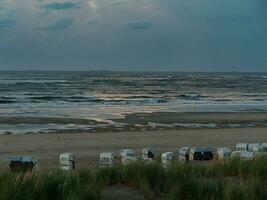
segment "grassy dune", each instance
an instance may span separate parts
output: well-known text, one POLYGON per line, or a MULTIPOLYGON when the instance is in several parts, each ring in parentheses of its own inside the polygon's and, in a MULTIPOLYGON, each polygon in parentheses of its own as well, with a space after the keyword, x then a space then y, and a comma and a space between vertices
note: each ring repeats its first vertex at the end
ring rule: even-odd
MULTIPOLYGON (((82 170, 73 172, 51 171, 43 171, 32 173, 24 173, 0 172, 0 200, 24 200, 29 200, 33 199, 44 200, 52 200, 99 199, 121 199, 120 196, 116 196, 115 192, 107 194, 105 190, 115 185, 123 185, 128 187, 137 189, 141 194, 143 199, 208 199, 237 200, 241 199, 248 200, 267 200, 267 157, 259 157, 254 160, 248 161, 242 161, 238 159, 232 159, 222 163, 215 162, 207 165, 200 165, 175 163, 165 170, 159 163, 148 165, 140 162, 129 165, 125 167, 119 166, 108 168, 103 168, 92 170, 82 170)), ((128 200, 133 199, 130 195, 128 200)))

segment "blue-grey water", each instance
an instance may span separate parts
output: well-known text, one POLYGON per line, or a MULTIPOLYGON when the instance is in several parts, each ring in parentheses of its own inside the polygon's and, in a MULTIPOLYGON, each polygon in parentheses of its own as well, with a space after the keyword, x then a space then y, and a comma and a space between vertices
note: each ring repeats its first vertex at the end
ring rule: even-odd
MULTIPOLYGON (((122 117, 123 113, 154 111, 241 111, 247 110, 256 111, 262 111, 267 110, 267 73, 185 73, 127 72, 48 72, 38 71, 16 72, 2 72, 0 74, 0 117, 55 117, 107 119, 122 117)), ((0 132, 4 130, 12 130, 18 128, 18 125, 7 128, 7 124, 0 124, 0 132)), ((27 130, 27 125, 19 125, 27 130)), ((34 130, 40 128, 34 126, 34 130)))

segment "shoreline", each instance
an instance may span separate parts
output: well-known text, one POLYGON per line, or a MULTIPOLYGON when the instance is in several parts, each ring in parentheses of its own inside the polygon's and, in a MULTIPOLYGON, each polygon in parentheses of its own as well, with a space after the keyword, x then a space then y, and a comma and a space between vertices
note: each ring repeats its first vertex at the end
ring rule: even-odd
POLYGON ((152 112, 150 113, 140 113, 124 114, 124 117, 119 119, 83 119, 73 118, 51 117, 0 117, 0 131, 1 135, 13 135, 22 134, 26 135, 31 134, 62 134, 67 133, 71 134, 80 133, 90 133, 113 132, 151 131, 164 130, 174 130, 197 129, 240 128, 262 128, 267 127, 267 112, 152 112))

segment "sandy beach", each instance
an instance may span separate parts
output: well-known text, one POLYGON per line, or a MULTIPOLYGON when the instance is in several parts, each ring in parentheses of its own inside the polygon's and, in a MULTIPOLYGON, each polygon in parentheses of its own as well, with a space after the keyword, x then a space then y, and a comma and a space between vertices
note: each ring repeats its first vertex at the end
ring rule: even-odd
POLYGON ((58 168, 58 154, 70 151, 76 154, 77 160, 77 168, 83 168, 92 167, 97 165, 99 152, 112 151, 116 153, 123 148, 133 148, 136 152, 138 156, 140 156, 142 148, 149 145, 155 147, 158 153, 166 151, 174 151, 183 146, 201 146, 224 147, 234 147, 237 142, 267 142, 267 128, 227 128, 223 129, 197 129, 175 130, 140 131, 134 132, 113 132, 82 134, 47 134, 11 135, 4 135, 0 136, 0 164, 1 168, 6 168, 8 165, 8 156, 13 155, 30 155, 38 158, 40 169, 58 168))
POLYGON ((153 113, 143 113, 127 114, 124 118, 106 122, 80 119, 62 118, 25 118, 21 117, 13 118, 0 118, 0 123, 8 123, 16 125, 23 123, 29 123, 46 126, 48 123, 67 124, 72 123, 88 125, 93 125, 91 129, 76 129, 56 131, 49 133, 6 134, 0 135, 0 168, 8 168, 8 157, 12 155, 25 155, 37 157, 40 169, 58 168, 58 157, 60 153, 67 152, 73 152, 77 158, 77 168, 85 168, 97 166, 99 153, 109 151, 113 152, 118 155, 119 150, 125 148, 131 148, 135 150, 138 157, 141 157, 141 149, 148 146, 153 146, 158 154, 167 151, 177 151, 180 147, 189 146, 229 147, 234 148, 237 142, 267 142, 267 112, 208 112, 188 113, 166 112, 155 112, 153 113))

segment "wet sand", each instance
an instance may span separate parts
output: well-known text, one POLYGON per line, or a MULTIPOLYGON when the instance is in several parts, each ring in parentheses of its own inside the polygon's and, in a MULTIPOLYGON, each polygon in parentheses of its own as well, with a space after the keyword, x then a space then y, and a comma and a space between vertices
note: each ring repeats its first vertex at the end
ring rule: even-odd
POLYGON ((7 168, 8 164, 8 156, 13 155, 29 155, 38 158, 40 169, 58 168, 58 155, 63 152, 74 152, 77 158, 77 168, 84 168, 96 166, 97 164, 99 152, 112 151, 116 153, 123 148, 133 148, 139 157, 141 156, 141 149, 144 147, 149 145, 155 147, 156 151, 159 153, 166 151, 174 151, 183 146, 201 146, 224 147, 234 147, 237 142, 267 142, 267 127, 260 127, 256 128, 234 128, 212 129, 195 129, 173 130, 140 131, 120 132, 89 133, 87 134, 82 133, 72 134, 39 134, 17 135, 0 135, 0 168, 7 168))
POLYGON ((114 132, 145 131, 170 130, 178 130, 192 128, 211 128, 215 129, 220 128, 240 128, 253 127, 262 128, 267 127, 267 112, 245 111, 247 112, 185 112, 187 113, 179 112, 169 112, 135 113, 124 113, 122 118, 110 119, 85 119, 73 118, 51 117, 0 117, 0 134, 10 135, 16 133, 32 134, 36 133, 45 134, 62 134, 91 133, 114 132), (1 125, 9 125, 2 127, 1 129, 1 125), (22 124, 22 129, 20 128, 22 124))
POLYGON ((128 123, 131 124, 145 124, 149 122, 153 122, 166 124, 177 123, 177 122, 184 123, 214 123, 218 124, 235 123, 247 123, 251 122, 262 123, 267 123, 267 112, 247 112, 242 112, 163 112, 143 113, 139 113, 127 114, 124 118, 120 119, 115 119, 116 122, 128 123))

